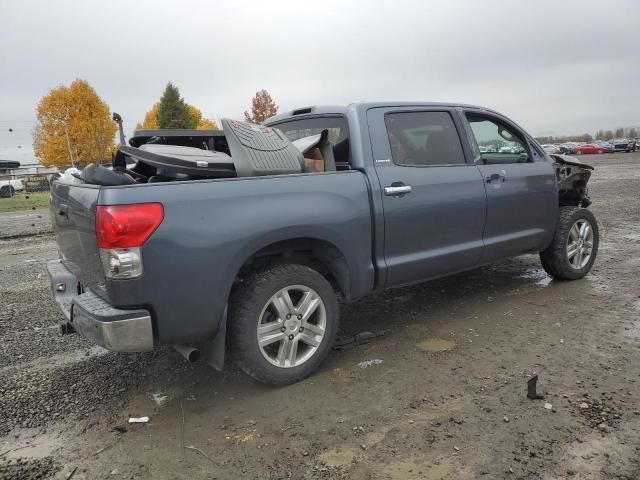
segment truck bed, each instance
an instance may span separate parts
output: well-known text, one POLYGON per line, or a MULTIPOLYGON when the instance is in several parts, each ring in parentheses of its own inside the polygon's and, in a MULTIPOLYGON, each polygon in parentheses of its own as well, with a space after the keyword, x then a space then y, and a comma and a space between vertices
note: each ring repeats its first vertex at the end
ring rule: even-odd
POLYGON ((351 294, 357 298, 372 288, 374 275, 371 247, 372 226, 368 186, 364 173, 353 171, 143 184, 107 187, 55 182, 52 189, 51 210, 63 265, 76 275, 78 293, 90 291, 116 308, 126 310, 144 309, 150 312, 156 344, 173 344, 214 335, 219 327, 233 283, 244 262, 254 254, 280 241, 308 237, 318 239, 342 251, 351 271, 359 278, 350 278, 351 294), (120 205, 159 202, 164 206, 164 220, 141 249, 145 272, 138 279, 118 280, 105 278, 96 241, 95 217, 97 205, 120 205))

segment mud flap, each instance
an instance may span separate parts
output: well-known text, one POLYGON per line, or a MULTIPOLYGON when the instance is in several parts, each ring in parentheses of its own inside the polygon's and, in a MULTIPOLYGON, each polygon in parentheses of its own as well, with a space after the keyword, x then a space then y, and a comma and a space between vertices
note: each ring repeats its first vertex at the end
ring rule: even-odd
POLYGON ((215 337, 202 345, 203 358, 208 365, 218 371, 222 371, 224 367, 226 342, 227 318, 228 306, 226 306, 222 317, 221 324, 215 337))

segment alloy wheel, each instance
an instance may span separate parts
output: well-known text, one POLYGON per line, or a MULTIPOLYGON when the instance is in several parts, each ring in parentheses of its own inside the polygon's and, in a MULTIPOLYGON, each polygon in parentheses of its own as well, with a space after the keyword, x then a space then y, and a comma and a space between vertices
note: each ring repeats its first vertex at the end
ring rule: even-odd
POLYGON ((257 326, 257 339, 260 350, 264 358, 271 364, 281 368, 290 368, 298 366, 310 359, 317 351, 325 335, 327 318, 325 306, 319 295, 312 289, 303 285, 292 285, 284 288, 275 293, 268 301, 262 309, 257 326))
POLYGON ((593 250, 594 235, 593 228, 587 219, 579 219, 574 223, 569 232, 566 251, 568 261, 572 268, 579 270, 585 267, 588 263, 591 257, 593 250))

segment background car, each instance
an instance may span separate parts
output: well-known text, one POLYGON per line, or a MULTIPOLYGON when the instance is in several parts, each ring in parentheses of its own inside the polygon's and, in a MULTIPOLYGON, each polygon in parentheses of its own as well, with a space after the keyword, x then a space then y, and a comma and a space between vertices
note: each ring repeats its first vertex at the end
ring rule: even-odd
POLYGON ((572 153, 579 154, 577 155, 584 154, 599 154, 606 153, 610 151, 610 149, 601 145, 597 144, 585 144, 579 145, 574 147, 572 153))
POLYGON ((575 147, 579 145, 578 143, 572 142, 568 142, 558 145, 561 154, 568 154, 575 153, 574 151, 575 147))
POLYGON ((547 145, 542 145, 543 149, 548 153, 553 154, 558 154, 563 153, 558 145, 546 144, 547 145))
POLYGON ((629 139, 623 138, 618 138, 620 139, 615 139, 611 141, 614 147, 614 151, 617 152, 622 152, 620 151, 629 152, 631 149, 631 147, 629 139))
POLYGON ((595 144, 600 145, 607 148, 608 150, 613 151, 614 147, 614 146, 610 141, 602 140, 603 141, 598 141, 594 142, 595 144))
POLYGON ((21 192, 25 190, 22 180, 17 179, 10 177, 2 177, 0 180, 0 198, 8 198, 12 197, 17 192, 21 192))

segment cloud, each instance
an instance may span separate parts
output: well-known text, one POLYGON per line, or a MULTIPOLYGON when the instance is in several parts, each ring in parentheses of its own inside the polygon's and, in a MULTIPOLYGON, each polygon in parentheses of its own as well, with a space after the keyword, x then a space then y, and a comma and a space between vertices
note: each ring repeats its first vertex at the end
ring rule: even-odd
MULTIPOLYGON (((255 91, 266 87, 283 110, 309 104, 344 104, 365 100, 457 101, 492 107, 510 116, 531 132, 579 133, 638 123, 636 112, 640 111, 640 67, 636 47, 640 38, 640 3, 633 0, 603 1, 433 1, 411 0, 384 1, 328 0, 308 2, 278 0, 233 2, 185 1, 87 2, 83 0, 47 2, 26 0, 0 3, 1 30, 0 128, 4 129, 5 121, 34 119, 36 102, 51 88, 79 77, 88 80, 112 109, 122 114, 129 131, 158 98, 169 79, 178 85, 187 102, 197 105, 207 116, 241 117, 255 91)), ((29 146, 29 133, 19 139, 0 130, 0 158, 17 141, 29 146)))

